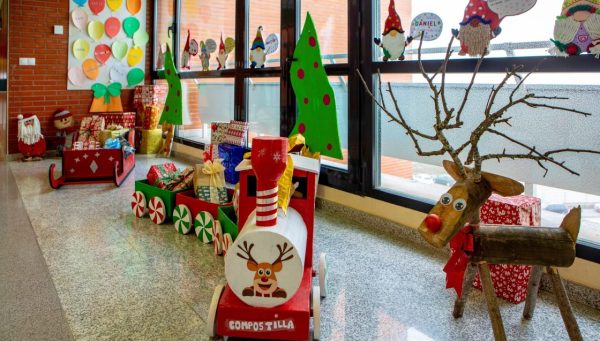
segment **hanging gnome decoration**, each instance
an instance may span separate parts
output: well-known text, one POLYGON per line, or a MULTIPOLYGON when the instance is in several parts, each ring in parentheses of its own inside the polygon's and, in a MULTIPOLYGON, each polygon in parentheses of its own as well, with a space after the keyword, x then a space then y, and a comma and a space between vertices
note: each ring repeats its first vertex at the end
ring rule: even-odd
POLYGON ((194 39, 190 39, 190 32, 188 29, 187 35, 186 46, 185 44, 184 50, 182 54, 182 69, 187 69, 189 70, 191 68, 189 64, 192 56, 196 56, 198 53, 198 44, 196 40, 194 39))
POLYGON ((588 0, 584 1, 578 0, 564 0, 562 8, 561 16, 557 17, 555 24, 553 42, 555 46, 550 50, 550 54, 562 56, 575 56, 585 52, 600 56, 600 0, 588 0))
POLYGON ((18 115, 18 150, 23 156, 23 161, 41 160, 46 150, 46 143, 44 137, 41 132, 40 123, 36 115, 32 115, 28 118, 24 118, 23 115, 18 115))
POLYGON ((264 68, 266 61, 266 56, 274 53, 278 50, 279 44, 279 39, 276 34, 272 33, 266 38, 266 45, 263 40, 262 35, 263 26, 258 26, 257 33, 251 48, 250 55, 251 68, 264 68))
POLYGON ((487 0, 470 0, 465 10, 463 20, 460 24, 460 30, 453 29, 452 33, 461 42, 461 49, 458 55, 480 56, 488 53, 490 41, 501 33, 500 24, 501 20, 499 16, 489 8, 487 0))
MULTIPOLYGON (((57 130, 57 136, 65 136, 65 143, 64 147, 71 147, 73 137, 73 133, 76 129, 73 118, 72 114, 68 110, 64 109, 59 109, 54 113, 53 120, 54 126, 57 130)), ((58 146, 59 154, 63 147, 64 146, 58 146)))
POLYGON ((377 38, 374 38, 375 44, 383 49, 384 54, 383 61, 394 60, 404 60, 405 58, 404 54, 406 46, 412 42, 413 37, 409 37, 405 39, 404 31, 402 27, 401 20, 397 12, 396 12, 394 0, 390 0, 388 11, 388 16, 385 22, 385 27, 381 39, 377 38))
POLYGON ((219 49, 217 57, 218 65, 219 63, 217 70, 225 69, 226 67, 226 63, 228 56, 233 50, 235 46, 235 42, 233 38, 229 37, 225 39, 225 43, 223 40, 222 34, 221 33, 219 49))
POLYGON ((209 71, 210 61, 210 59, 211 53, 215 52, 216 48, 216 44, 214 40, 210 39, 207 39, 206 42, 202 41, 200 43, 200 55, 199 57, 201 61, 202 65, 202 71, 209 71))

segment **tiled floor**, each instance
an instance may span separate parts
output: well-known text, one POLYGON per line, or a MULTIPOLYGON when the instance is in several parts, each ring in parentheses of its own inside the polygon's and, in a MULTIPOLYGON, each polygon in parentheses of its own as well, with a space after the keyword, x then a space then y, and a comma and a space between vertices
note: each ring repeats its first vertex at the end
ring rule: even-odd
MULTIPOLYGON (((55 191, 49 188, 47 177, 50 160, 36 163, 11 162, 10 166, 22 198, 22 204, 5 164, 0 164, 0 194, 4 200, 0 205, 0 243, 11 244, 0 249, 0 339, 152 339, 205 340, 206 314, 215 285, 224 282, 222 258, 216 258, 211 247, 200 244, 194 237, 177 234, 172 225, 155 226, 148 219, 134 220, 129 208, 134 178, 143 178, 152 160, 138 160, 135 172, 119 189, 110 184, 67 186, 55 191), (6 238, 23 233, 21 248, 6 238), (36 276, 35 280, 28 280, 27 275, 36 276), (21 276, 17 285, 14 276, 21 276)), ((450 314, 454 293, 444 289, 443 258, 419 246, 370 230, 367 222, 350 221, 318 210, 316 234, 317 252, 327 252, 329 263, 330 294, 322 303, 322 340, 488 340, 493 338, 482 294, 476 291, 466 309, 464 318, 456 321, 450 314)), ((542 292, 534 319, 528 323, 521 320, 522 305, 501 304, 501 308, 509 340, 567 340, 558 309, 549 293, 542 292)), ((574 303, 576 316, 586 340, 600 340, 600 312, 574 303)))

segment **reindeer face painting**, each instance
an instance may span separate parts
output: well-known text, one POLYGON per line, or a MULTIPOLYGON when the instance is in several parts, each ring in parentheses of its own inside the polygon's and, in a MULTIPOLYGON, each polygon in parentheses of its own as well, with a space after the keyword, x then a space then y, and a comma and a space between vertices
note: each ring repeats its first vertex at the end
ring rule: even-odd
POLYGON ((248 287, 243 290, 243 296, 271 297, 282 298, 286 298, 287 294, 285 290, 278 287, 278 283, 276 273, 280 272, 283 268, 283 262, 293 258, 293 254, 289 255, 293 248, 288 246, 286 242, 282 246, 278 244, 277 248, 279 251, 279 257, 272 263, 265 262, 259 263, 251 255, 254 244, 248 244, 245 240, 242 247, 240 244, 238 247, 243 253, 237 253, 238 257, 247 260, 247 269, 255 273, 252 286, 248 287))

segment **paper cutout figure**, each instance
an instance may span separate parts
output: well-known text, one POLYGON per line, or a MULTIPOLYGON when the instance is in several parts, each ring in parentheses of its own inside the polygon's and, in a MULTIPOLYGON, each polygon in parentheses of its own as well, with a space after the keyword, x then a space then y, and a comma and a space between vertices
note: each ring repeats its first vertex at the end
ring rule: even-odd
POLYGON ((110 78, 112 82, 126 83, 129 69, 127 66, 121 63, 117 63, 115 64, 114 64, 109 73, 110 78))
POLYGON ((119 19, 115 17, 110 17, 105 21, 105 25, 104 26, 106 35, 110 38, 113 38, 117 36, 120 31, 121 27, 121 23, 119 19))
POLYGON ((118 10, 121 6, 123 2, 123 0, 106 0, 108 8, 114 12, 118 10))
POLYGON ((279 42, 278 38, 276 34, 270 34, 267 38, 267 44, 263 43, 262 34, 263 27, 259 25, 256 36, 251 47, 250 56, 250 66, 252 69, 257 68, 264 68, 266 61, 266 56, 276 52, 279 46, 279 42))
POLYGON ((100 44, 95 47, 94 54, 95 58, 103 65, 106 64, 111 55, 111 49, 108 45, 104 44, 100 44))
POLYGON ((549 52, 554 55, 563 56, 576 56, 585 53, 590 53, 600 57, 600 0, 594 0, 582 1, 574 0, 567 0, 563 2, 561 15, 555 20, 554 35, 554 39, 551 39, 555 46, 549 52))
POLYGON ((104 10, 105 6, 105 0, 89 0, 88 5, 91 11, 94 15, 97 15, 104 10))
POLYGON ((82 66, 83 72, 86 77, 92 80, 94 80, 98 77, 99 73, 100 66, 98 62, 94 59, 87 59, 83 62, 82 66))
POLYGON ((149 36, 147 32, 145 31, 139 30, 133 34, 133 39, 135 46, 144 47, 147 43, 149 39, 149 36))
POLYGON ((443 28, 443 22, 441 18, 437 15, 433 13, 423 13, 418 15, 412 20, 411 25, 410 36, 419 41, 422 37, 424 41, 432 41, 437 39, 441 35, 443 28))
POLYGON ((127 55, 127 62, 130 67, 136 66, 142 59, 143 57, 144 51, 139 47, 135 46, 130 49, 127 55))
POLYGON ((298 101, 298 118, 290 136, 300 133, 305 137, 306 143, 312 152, 319 152, 323 155, 339 159, 343 159, 339 134, 336 107, 335 96, 322 63, 317 34, 311 16, 307 13, 305 23, 294 53, 294 58, 290 70, 291 83, 298 101))
POLYGON ((143 82, 144 78, 144 71, 141 69, 137 68, 133 68, 128 72, 127 77, 127 81, 128 87, 131 87, 140 83, 143 82))
POLYGON ((86 11, 82 8, 81 7, 74 9, 71 14, 71 18, 74 26, 81 31, 82 31, 87 27, 88 23, 88 15, 86 11))
POLYGON ((85 80, 85 76, 81 67, 81 66, 77 65, 70 68, 68 72, 68 78, 71 83, 76 86, 80 87, 84 85, 85 80))
POLYGON ((102 112, 100 113, 109 112, 123 112, 123 109, 120 96, 122 87, 121 83, 112 83, 108 86, 98 83, 94 83, 91 88, 93 92, 94 99, 90 108, 89 112, 93 113, 102 112))
POLYGON ((88 0, 73 0, 74 3, 81 7, 84 6, 87 1, 88 0))
POLYGON ((134 17, 129 17, 123 20, 123 29, 127 36, 131 38, 132 38, 135 32, 137 32, 140 27, 140 23, 138 19, 134 17))
POLYGON ((402 27, 401 20, 395 9, 395 5, 394 0, 390 0, 388 11, 389 14, 385 22, 384 32, 382 34, 382 39, 374 38, 375 44, 383 49, 384 54, 383 61, 394 60, 404 60, 405 58, 404 54, 406 46, 413 40, 413 37, 409 37, 405 39, 404 31, 402 27))
POLYGON ((156 68, 157 70, 164 69, 164 55, 166 51, 166 44, 160 44, 157 52, 158 54, 156 60, 156 68))
POLYGON ((104 36, 104 24, 99 21, 95 20, 88 23, 88 32, 89 36, 97 42, 104 36))
POLYGON ((218 65, 219 63, 217 70, 225 69, 226 67, 226 63, 229 53, 231 53, 235 47, 235 43, 234 39, 230 37, 226 38, 225 43, 223 40, 222 33, 220 39, 219 51, 217 57, 218 65))
POLYGON ((85 59, 89 53, 90 49, 90 45, 88 41, 84 39, 77 39, 73 44, 72 50, 73 54, 77 60, 81 61, 85 59))
POLYGON ((32 115, 26 118, 20 114, 18 116, 18 150, 23 156, 23 161, 34 161, 41 160, 46 150, 46 143, 43 135, 41 132, 40 122, 36 115, 32 115))
POLYGON ((141 0, 127 0, 126 6, 128 11, 133 15, 137 14, 140 11, 141 7, 141 0))
POLYGON ((202 65, 202 71, 209 71, 210 61, 210 54, 216 51, 216 43, 211 39, 207 39, 206 43, 203 41, 200 42, 200 58, 202 65))
POLYGON ((198 53, 198 44, 196 40, 194 39, 190 39, 190 30, 188 30, 187 33, 187 38, 182 55, 182 69, 190 69, 190 65, 189 65, 192 56, 196 56, 198 53))
POLYGON ((537 1, 538 0, 488 0, 489 7, 493 12, 497 13, 500 19, 509 16, 514 16, 522 14, 528 11, 534 7, 537 1))
POLYGON ((167 45, 167 50, 165 54, 165 78, 168 82, 169 88, 163 111, 159 123, 163 125, 163 132, 166 131, 167 135, 163 148, 164 155, 168 157, 171 152, 171 146, 174 134, 174 125, 181 125, 183 122, 182 84, 174 64, 172 55, 170 50, 167 45))
POLYGON ((126 56, 128 48, 128 45, 126 41, 122 40, 117 40, 112 43, 112 54, 117 60, 121 60, 126 56))

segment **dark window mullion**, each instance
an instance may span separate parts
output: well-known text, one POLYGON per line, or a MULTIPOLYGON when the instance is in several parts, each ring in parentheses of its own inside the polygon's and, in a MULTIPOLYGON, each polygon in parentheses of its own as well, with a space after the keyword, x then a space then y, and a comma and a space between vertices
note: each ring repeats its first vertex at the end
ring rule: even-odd
POLYGON ((172 36, 173 40, 172 45, 173 50, 172 53, 174 61, 175 69, 179 71, 179 40, 180 34, 179 30, 181 19, 181 0, 173 0, 174 11, 173 26, 172 36))
POLYGON ((249 0, 236 0, 236 6, 235 35, 236 45, 235 54, 236 58, 235 67, 235 75, 234 106, 235 110, 234 115, 234 119, 241 121, 247 121, 248 117, 245 78, 241 71, 243 70, 246 62, 247 52, 248 23, 249 7, 249 0))
POLYGON ((296 118, 296 101, 291 84, 289 73, 289 69, 296 44, 297 30, 299 20, 300 0, 281 0, 281 30, 280 34, 281 38, 280 47, 281 72, 280 77, 280 121, 281 125, 280 132, 281 136, 288 136, 291 132, 295 124, 296 118))

